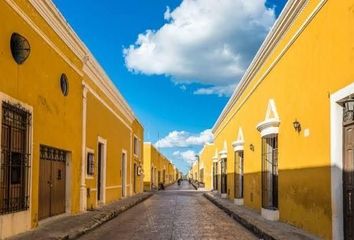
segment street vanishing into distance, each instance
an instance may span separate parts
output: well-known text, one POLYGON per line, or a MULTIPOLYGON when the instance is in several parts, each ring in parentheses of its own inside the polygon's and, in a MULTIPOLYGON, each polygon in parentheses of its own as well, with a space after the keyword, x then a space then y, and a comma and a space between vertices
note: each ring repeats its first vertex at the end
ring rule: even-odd
POLYGON ((182 181, 180 186, 175 184, 157 193, 142 203, 123 213, 114 219, 81 237, 80 240, 90 240, 103 239, 110 240, 117 239, 121 240, 136 239, 159 239, 163 240, 172 239, 237 239, 242 240, 257 239, 254 235, 234 220, 204 197, 202 192, 195 191, 193 186, 186 181, 182 181))

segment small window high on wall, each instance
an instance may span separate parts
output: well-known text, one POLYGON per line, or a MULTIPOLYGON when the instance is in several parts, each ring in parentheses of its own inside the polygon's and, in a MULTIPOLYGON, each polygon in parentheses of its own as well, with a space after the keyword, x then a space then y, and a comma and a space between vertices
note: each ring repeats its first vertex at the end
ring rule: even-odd
POLYGON ((270 135, 262 138, 262 207, 266 209, 273 210, 278 209, 278 134, 273 134, 275 135, 270 135))

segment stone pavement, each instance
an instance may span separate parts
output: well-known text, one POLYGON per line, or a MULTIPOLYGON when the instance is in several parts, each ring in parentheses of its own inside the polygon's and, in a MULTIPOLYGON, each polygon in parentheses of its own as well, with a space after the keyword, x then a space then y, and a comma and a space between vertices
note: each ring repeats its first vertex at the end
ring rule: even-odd
POLYGON ((94 240, 98 239, 113 240, 143 239, 146 240, 170 240, 181 239, 185 240, 194 239, 237 239, 242 240, 257 239, 252 233, 236 222, 216 206, 203 197, 203 193, 193 190, 194 188, 185 180, 180 187, 176 184, 169 187, 164 191, 160 191, 152 197, 140 204, 123 213, 111 221, 80 237, 79 240, 94 240))
POLYGON ((277 222, 271 221, 264 219, 261 215, 254 211, 245 207, 236 205, 231 201, 227 199, 222 199, 218 193, 214 192, 210 192, 208 193, 204 193, 204 196, 229 215, 238 222, 258 236, 260 238, 265 240, 272 239, 300 240, 320 239, 295 227, 281 222, 277 222))
POLYGON ((135 196, 124 199, 113 203, 95 210, 84 213, 79 215, 62 217, 46 223, 31 231, 13 237, 9 240, 36 239, 34 240, 55 239, 74 239, 103 224, 116 217, 120 214, 147 199, 153 195, 152 193, 143 193, 135 196))

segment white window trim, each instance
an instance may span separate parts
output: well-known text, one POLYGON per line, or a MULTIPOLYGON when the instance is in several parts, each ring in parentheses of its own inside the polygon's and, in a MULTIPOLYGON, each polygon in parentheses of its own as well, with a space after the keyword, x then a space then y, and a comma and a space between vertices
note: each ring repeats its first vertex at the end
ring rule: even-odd
POLYGON ((257 129, 260 133, 262 138, 270 135, 277 134, 279 133, 279 129, 280 121, 275 102, 273 99, 270 99, 268 103, 268 107, 266 113, 265 120, 261 122, 257 125, 257 129))
MULTIPOLYGON (((19 104, 28 111, 29 111, 31 115, 32 121, 29 131, 30 136, 28 138, 30 142, 29 144, 30 152, 30 167, 28 179, 29 195, 29 208, 26 210, 12 213, 4 215, 0 215, 0 239, 8 237, 12 235, 27 231, 31 229, 32 204, 33 198, 32 199, 33 194, 33 190, 32 186, 33 184, 32 180, 33 176, 33 131, 34 121, 33 108, 32 106, 10 96, 0 92, 0 136, 1 136, 2 114, 2 102, 6 101, 15 104, 19 104), (16 223, 16 230, 10 229, 7 227, 12 225, 16 223)), ((0 138, 1 143, 1 137, 0 138)))
POLYGON ((240 126, 238 133, 238 135, 237 140, 232 143, 232 144, 234 151, 235 152, 244 151, 244 142, 245 144, 244 138, 243 131, 241 127, 240 126))
POLYGON ((87 158, 89 153, 93 154, 94 156, 94 162, 96 167, 96 158, 94 149, 93 149, 86 147, 86 151, 85 158, 86 156, 85 160, 86 158, 85 165, 85 173, 86 179, 94 179, 95 173, 96 172, 95 170, 93 175, 88 175, 87 172, 87 158))
POLYGON ((342 180, 343 162, 343 108, 337 103, 341 100, 349 96, 354 93, 354 83, 353 83, 339 90, 330 96, 330 122, 331 130, 330 128, 331 152, 331 188, 332 222, 332 239, 338 239, 340 240, 344 238, 343 207, 343 180, 342 180))

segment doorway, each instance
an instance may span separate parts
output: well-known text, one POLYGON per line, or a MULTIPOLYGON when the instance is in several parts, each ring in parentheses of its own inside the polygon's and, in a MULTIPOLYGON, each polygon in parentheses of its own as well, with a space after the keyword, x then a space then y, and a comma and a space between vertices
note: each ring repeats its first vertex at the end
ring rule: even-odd
POLYGON ((354 99, 350 99, 352 100, 348 100, 344 103, 343 122, 343 179, 343 205, 344 235, 344 239, 350 240, 354 239, 354 192, 354 110, 354 99))
POLYGON ((126 195, 126 171, 127 173, 126 164, 127 166, 126 161, 126 152, 123 152, 122 155, 122 197, 125 197, 126 195))
POLYGON ((67 153, 66 151, 42 145, 40 147, 40 162, 39 201, 39 212, 38 216, 39 220, 65 213, 66 211, 66 163, 67 153))
POLYGON ((97 153, 97 180, 97 205, 104 204, 105 202, 105 198, 106 178, 106 148, 107 144, 105 139, 99 138, 97 148, 98 146, 97 153))

